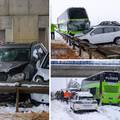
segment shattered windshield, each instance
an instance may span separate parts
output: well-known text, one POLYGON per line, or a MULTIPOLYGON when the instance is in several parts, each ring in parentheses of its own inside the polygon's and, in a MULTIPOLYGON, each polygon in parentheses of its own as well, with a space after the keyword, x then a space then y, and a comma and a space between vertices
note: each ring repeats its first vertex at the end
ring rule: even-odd
POLYGON ((30 49, 26 48, 22 49, 24 48, 1 48, 0 51, 0 61, 3 62, 19 61, 28 61, 30 58, 30 49))

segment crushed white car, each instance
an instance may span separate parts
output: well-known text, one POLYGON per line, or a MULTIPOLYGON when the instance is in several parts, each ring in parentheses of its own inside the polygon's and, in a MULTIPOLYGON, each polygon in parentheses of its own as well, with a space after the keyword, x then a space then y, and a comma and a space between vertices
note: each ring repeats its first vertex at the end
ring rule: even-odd
POLYGON ((99 26, 95 26, 91 28, 90 29, 85 31, 82 33, 75 35, 75 37, 79 38, 79 39, 93 44, 97 44, 110 43, 120 44, 120 26, 112 25, 97 25, 99 26))

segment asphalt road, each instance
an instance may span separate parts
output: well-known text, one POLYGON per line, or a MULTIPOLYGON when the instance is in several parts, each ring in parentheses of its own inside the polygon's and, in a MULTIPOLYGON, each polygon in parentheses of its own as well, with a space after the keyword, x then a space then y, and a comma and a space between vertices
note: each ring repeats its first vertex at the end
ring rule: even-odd
POLYGON ((95 74, 102 71, 120 71, 120 66, 86 66, 72 65, 52 65, 51 68, 51 76, 54 77, 87 77, 91 75, 95 74))

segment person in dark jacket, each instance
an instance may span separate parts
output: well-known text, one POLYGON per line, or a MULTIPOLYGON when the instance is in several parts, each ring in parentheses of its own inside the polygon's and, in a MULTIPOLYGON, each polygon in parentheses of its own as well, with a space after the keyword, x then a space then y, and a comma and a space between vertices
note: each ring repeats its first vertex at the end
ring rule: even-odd
POLYGON ((61 102, 64 102, 64 93, 62 89, 61 92, 61 102))

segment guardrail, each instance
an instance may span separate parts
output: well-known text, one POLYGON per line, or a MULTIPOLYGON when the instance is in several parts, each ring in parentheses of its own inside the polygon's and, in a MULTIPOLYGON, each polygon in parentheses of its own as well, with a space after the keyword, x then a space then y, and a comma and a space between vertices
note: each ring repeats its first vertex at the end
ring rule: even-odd
POLYGON ((19 98, 20 98, 19 94, 22 93, 47 93, 48 95, 49 91, 49 86, 47 85, 40 85, 36 83, 26 82, 28 83, 23 84, 25 83, 21 84, 17 83, 0 83, 0 93, 16 93, 16 112, 19 112, 19 98))
POLYGON ((68 34, 60 33, 58 30, 57 32, 63 37, 64 41, 65 39, 68 44, 69 42, 69 46, 73 46, 73 48, 74 50, 76 46, 79 50, 79 56, 81 56, 82 52, 82 50, 86 50, 88 52, 89 58, 90 59, 92 59, 93 52, 97 52, 106 58, 115 58, 120 57, 120 53, 119 50, 114 50, 114 48, 116 48, 120 49, 120 46, 105 47, 104 45, 100 46, 102 45, 96 45, 89 43, 86 41, 80 40, 79 38, 72 36, 68 34))

